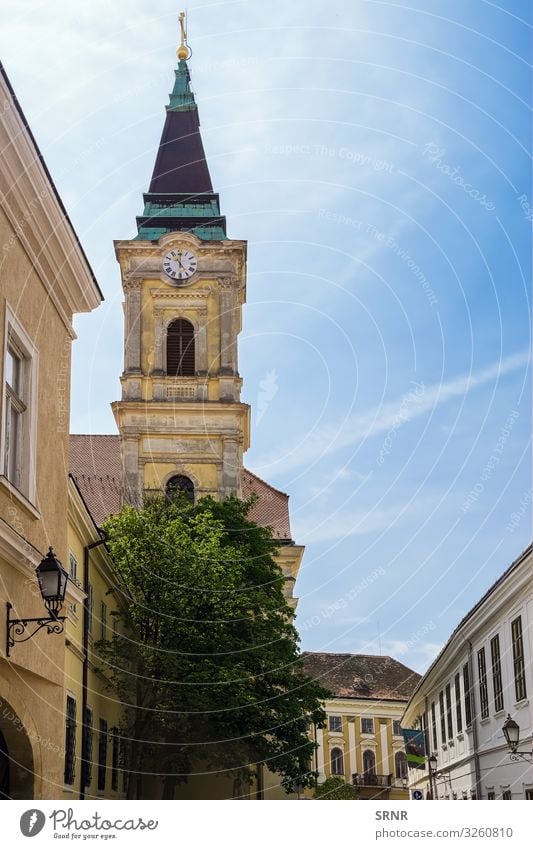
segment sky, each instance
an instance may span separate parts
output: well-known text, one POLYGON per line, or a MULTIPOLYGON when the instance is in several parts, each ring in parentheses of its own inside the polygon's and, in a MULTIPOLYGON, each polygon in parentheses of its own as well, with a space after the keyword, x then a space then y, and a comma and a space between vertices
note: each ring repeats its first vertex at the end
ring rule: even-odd
MULTIPOLYGON (((246 402, 252 404, 252 445, 245 459, 247 467, 290 495, 293 538, 307 547, 297 586, 297 623, 305 650, 388 654, 423 673, 459 621, 531 540, 530 249, 533 200, 531 194, 531 5, 528 1, 444 0, 316 0, 211 2, 188 4, 190 67, 209 167, 231 238, 248 240, 248 283, 238 355, 246 402)), ((169 0, 78 3, 30 0, 15 4, 1 0, 0 55, 104 293, 106 301, 95 313, 76 319, 72 393, 72 432, 116 433, 109 403, 119 398, 123 351, 122 293, 112 240, 132 238, 153 167, 176 62, 179 6, 169 0)))

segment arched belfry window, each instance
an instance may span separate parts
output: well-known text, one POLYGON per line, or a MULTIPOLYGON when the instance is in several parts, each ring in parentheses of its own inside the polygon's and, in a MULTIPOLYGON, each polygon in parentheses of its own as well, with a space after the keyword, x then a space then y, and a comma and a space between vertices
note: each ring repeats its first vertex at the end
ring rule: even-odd
POLYGON ((179 318, 172 321, 169 325, 167 331, 166 354, 167 352, 167 374, 171 376, 193 376, 195 373, 195 351, 194 328, 190 322, 183 318, 179 318))
POLYGON ((168 480, 166 487, 166 494, 168 498, 172 498, 172 496, 182 492, 191 502, 194 502, 194 484, 186 475, 175 475, 168 480))

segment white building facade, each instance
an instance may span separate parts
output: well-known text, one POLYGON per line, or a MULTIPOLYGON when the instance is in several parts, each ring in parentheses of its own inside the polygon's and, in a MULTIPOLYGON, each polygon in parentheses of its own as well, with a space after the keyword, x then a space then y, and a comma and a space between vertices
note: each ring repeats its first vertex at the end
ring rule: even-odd
POLYGON ((425 732, 427 754, 437 756, 436 769, 426 763, 426 770, 409 769, 410 791, 421 790, 425 798, 446 799, 533 799, 532 731, 533 727, 532 627, 533 619, 533 544, 511 565, 459 624, 439 655, 419 683, 410 699, 402 720, 403 728, 422 728, 425 732), (529 754, 529 758, 512 757, 502 730, 508 714, 520 727, 520 750, 529 754))

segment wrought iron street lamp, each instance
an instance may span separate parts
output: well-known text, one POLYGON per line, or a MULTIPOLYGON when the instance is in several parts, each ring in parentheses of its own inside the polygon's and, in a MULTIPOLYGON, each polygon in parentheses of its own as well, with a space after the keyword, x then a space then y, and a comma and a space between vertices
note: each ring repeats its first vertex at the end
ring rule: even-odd
POLYGON ((513 761, 517 761, 524 760, 528 762, 533 762, 533 751, 529 752, 522 752, 518 751, 518 747, 520 738, 520 728, 517 722, 513 720, 509 713, 502 729, 504 735, 509 748, 511 750, 510 759, 513 761))
POLYGON ((42 628, 46 628, 48 634, 58 634, 63 632, 65 616, 59 616, 64 602, 68 580, 68 575, 50 546, 46 556, 37 567, 36 571, 40 592, 49 616, 45 617, 13 619, 11 617, 12 604, 7 601, 6 640, 6 656, 10 657, 10 649, 14 647, 15 643, 24 642, 30 639, 42 628), (26 629, 29 625, 34 627, 30 634, 26 629))
POLYGON ((438 763, 436 754, 432 754, 427 759, 429 771, 429 775, 431 794, 431 799, 438 799, 437 790, 436 779, 436 775, 437 767, 438 763))

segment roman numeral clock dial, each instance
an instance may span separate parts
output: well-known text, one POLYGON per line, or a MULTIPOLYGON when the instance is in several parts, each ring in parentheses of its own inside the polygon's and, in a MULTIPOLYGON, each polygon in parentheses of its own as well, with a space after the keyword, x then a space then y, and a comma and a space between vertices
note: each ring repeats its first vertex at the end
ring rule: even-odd
POLYGON ((192 276, 197 269, 197 259, 191 251, 187 250, 183 250, 175 249, 166 254, 163 260, 163 268, 166 274, 172 279, 182 281, 187 279, 192 276))

